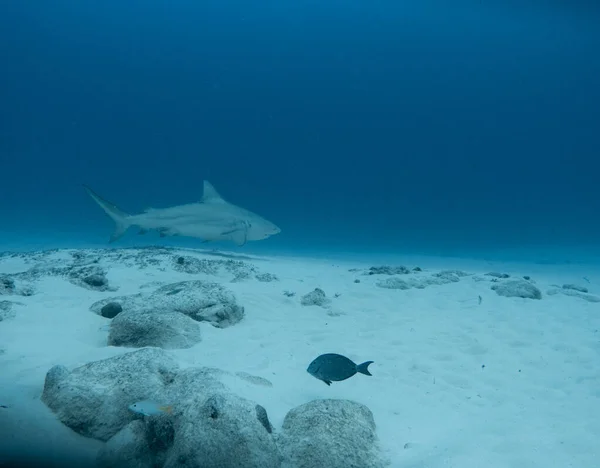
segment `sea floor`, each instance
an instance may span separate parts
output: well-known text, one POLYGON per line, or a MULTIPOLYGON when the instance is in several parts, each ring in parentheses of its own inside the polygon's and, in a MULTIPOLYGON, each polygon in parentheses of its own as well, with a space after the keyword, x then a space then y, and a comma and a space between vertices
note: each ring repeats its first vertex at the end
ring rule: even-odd
POLYGON ((90 311, 91 304, 108 297, 134 294, 167 284, 195 279, 219 282, 232 292, 246 311, 242 321, 224 330, 202 323, 203 340, 191 348, 168 350, 183 366, 208 366, 256 375, 268 380, 274 385, 253 397, 265 408, 276 431, 290 409, 312 400, 327 398, 354 400, 368 407, 374 415, 381 452, 393 467, 429 468, 596 467, 600 456, 600 298, 600 267, 509 263, 429 257, 396 257, 384 264, 380 261, 291 257, 271 257, 202 250, 149 248, 115 250, 87 249, 5 254, 0 258, 0 302, 8 301, 0 315, 0 462, 32 449, 50 461, 71 458, 92 463, 103 442, 82 437, 61 423, 40 399, 47 371, 57 363, 71 369, 93 361, 132 351, 128 348, 106 346, 110 320, 90 311), (372 360, 371 377, 359 374, 329 387, 306 372, 308 364, 319 355, 332 352, 342 354, 357 362, 372 360), (71 274, 73 265, 94 265, 103 270, 110 290, 96 290, 71 274), (181 268, 180 257, 217 262, 209 273, 181 268), (326 297, 316 305, 304 305, 302 298, 319 287, 326 297), (541 298, 510 297, 538 294, 541 298))

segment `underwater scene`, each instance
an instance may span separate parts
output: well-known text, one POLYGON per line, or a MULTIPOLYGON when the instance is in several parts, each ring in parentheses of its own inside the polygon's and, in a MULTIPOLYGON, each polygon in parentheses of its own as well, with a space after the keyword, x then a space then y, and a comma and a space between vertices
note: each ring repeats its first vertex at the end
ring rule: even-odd
POLYGON ((0 8, 0 467, 205 468, 594 468, 600 464, 600 2, 548 0, 419 0, 284 0, 6 1, 0 8))

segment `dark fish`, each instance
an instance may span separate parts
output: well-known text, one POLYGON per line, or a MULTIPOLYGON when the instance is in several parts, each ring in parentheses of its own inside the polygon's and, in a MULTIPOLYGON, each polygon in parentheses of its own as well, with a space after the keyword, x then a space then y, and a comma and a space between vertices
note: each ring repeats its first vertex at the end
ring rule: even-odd
POLYGON ((321 355, 311 362, 307 370, 313 376, 329 385, 334 381, 343 381, 353 376, 358 372, 370 376, 372 375, 367 367, 375 361, 368 361, 358 365, 348 358, 342 355, 330 353, 321 355))

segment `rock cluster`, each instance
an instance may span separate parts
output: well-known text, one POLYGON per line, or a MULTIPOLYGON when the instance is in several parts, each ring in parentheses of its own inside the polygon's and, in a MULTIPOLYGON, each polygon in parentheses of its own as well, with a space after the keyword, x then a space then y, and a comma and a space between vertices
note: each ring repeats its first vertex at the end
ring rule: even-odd
MULTIPOLYGON (((70 371, 62 366, 54 366, 47 374, 41 399, 65 425, 82 435, 107 442, 98 455, 98 466, 130 468, 144 466, 206 468, 237 467, 242 468, 306 468, 319 466, 337 468, 347 467, 378 468, 384 466, 378 447, 373 416, 366 406, 347 400, 316 400, 291 410, 286 417, 280 434, 273 428, 265 408, 260 404, 243 397, 232 390, 230 383, 235 376, 213 368, 182 368, 164 351, 157 348, 144 348, 119 356, 90 363, 70 371), (159 402, 172 407, 172 411, 150 416, 142 416, 127 409, 134 403, 147 400, 159 402)), ((255 382, 247 373, 243 381, 248 385, 259 385, 269 391, 262 378, 257 377, 255 382)))

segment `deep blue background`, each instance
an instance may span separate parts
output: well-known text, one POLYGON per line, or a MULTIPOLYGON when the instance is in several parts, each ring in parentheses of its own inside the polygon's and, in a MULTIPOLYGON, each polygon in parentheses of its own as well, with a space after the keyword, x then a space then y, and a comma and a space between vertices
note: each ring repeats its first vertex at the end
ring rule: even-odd
MULTIPOLYGON (((7 245, 34 239, 46 246, 105 242, 113 224, 79 187, 84 182, 128 212, 200 199, 202 179, 208 178, 225 198, 259 213, 280 225, 284 232, 260 245, 287 249, 412 250, 438 251, 549 245, 600 245, 600 13, 586 3, 415 0, 377 1, 204 0, 162 1, 11 0, 0 2, 0 241, 7 245)), ((132 232, 124 244, 140 240, 132 232)))

